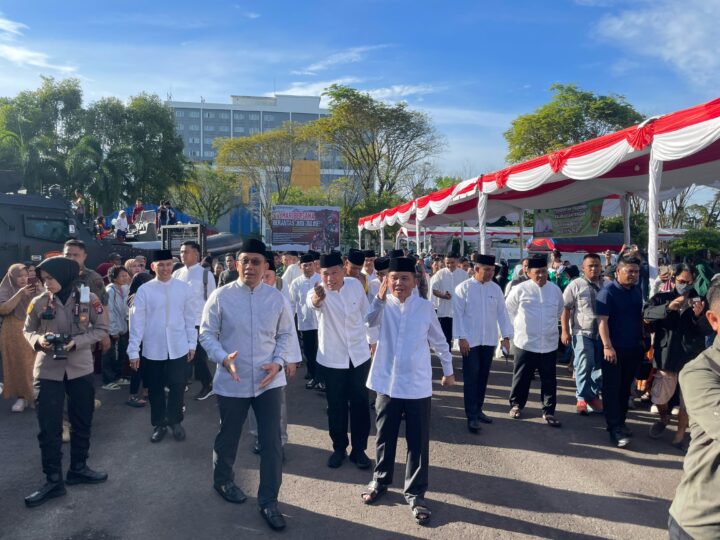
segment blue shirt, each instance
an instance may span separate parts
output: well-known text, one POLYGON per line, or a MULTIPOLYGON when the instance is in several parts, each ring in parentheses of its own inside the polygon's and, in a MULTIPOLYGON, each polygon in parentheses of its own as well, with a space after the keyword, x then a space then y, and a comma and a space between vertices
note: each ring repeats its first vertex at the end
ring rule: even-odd
POLYGON ((642 312, 643 302, 641 288, 637 285, 627 289, 614 280, 608 284, 598 293, 596 301, 596 312, 598 316, 608 316, 608 323, 613 348, 631 348, 640 347, 642 340, 642 312))

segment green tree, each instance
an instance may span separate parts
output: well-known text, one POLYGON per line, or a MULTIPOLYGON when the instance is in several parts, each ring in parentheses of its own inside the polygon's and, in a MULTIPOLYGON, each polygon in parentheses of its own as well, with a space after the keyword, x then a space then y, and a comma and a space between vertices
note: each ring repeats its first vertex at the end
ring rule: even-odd
POLYGON ((700 250, 707 250, 713 253, 720 253, 720 231, 713 228, 702 228, 698 229, 690 229, 680 238, 670 243, 670 250, 674 256, 684 257, 693 256, 700 250))
POLYGON ((450 187, 459 183, 464 179, 454 176, 437 176, 434 180, 436 190, 441 190, 450 187))
POLYGON ((170 193, 177 207, 212 226, 216 225, 219 219, 231 211, 239 186, 238 178, 234 175, 226 172, 214 170, 208 163, 194 166, 190 175, 181 186, 174 186, 170 189, 170 193))
MULTIPOLYGON (((633 213, 630 217, 630 231, 632 242, 637 245, 642 250, 646 250, 648 242, 648 223, 647 214, 633 213)), ((600 233, 623 233, 624 227, 623 219, 620 215, 607 218, 602 218, 600 225, 600 233)))
POLYGON ((549 103, 541 106, 532 113, 521 115, 513 121, 510 128, 504 134, 509 150, 506 158, 509 163, 516 163, 536 157, 631 126, 640 122, 644 118, 620 95, 597 95, 591 92, 581 90, 575 85, 554 84, 550 88, 554 95, 549 103))
POLYGON ((324 143, 323 148, 341 155, 351 174, 358 182, 366 196, 373 194, 396 193, 399 185, 413 168, 440 153, 444 146, 443 140, 426 114, 409 110, 406 103, 390 105, 374 99, 368 94, 346 86, 332 85, 324 92, 330 99, 330 115, 313 123, 318 139, 324 143))

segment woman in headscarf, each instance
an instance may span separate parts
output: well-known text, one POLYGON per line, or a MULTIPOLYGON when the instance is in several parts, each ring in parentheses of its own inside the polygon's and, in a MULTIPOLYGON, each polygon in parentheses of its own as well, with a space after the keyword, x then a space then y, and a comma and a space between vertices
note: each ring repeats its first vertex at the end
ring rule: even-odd
POLYGON ((23 336, 23 325, 30 302, 37 293, 36 286, 28 283, 28 272, 24 264, 12 264, 0 285, 0 315, 3 319, 0 331, 0 351, 3 361, 3 371, 5 379, 3 394, 6 399, 12 396, 18 398, 12 408, 12 412, 21 412, 33 402, 33 376, 34 352, 23 336))
POLYGON ((107 474, 92 470, 87 464, 94 404, 94 383, 92 345, 108 337, 108 325, 101 300, 85 286, 78 286, 80 267, 76 261, 62 257, 52 257, 43 261, 37 268, 46 291, 33 299, 28 308, 24 329, 24 337, 35 351, 34 378, 37 391, 37 415, 39 427, 38 440, 40 444, 43 471, 46 476, 46 484, 25 498, 26 507, 35 507, 52 498, 66 495, 65 484, 97 484, 107 480, 107 474), (70 467, 64 482, 62 474, 62 452, 63 410, 66 394, 70 424, 70 467))

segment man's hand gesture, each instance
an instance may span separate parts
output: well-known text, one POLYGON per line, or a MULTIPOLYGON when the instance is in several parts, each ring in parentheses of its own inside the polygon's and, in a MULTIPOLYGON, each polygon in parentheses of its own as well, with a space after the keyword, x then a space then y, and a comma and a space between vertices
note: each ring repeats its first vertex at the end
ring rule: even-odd
POLYGON ((389 283, 388 276, 385 276, 382 282, 379 290, 377 294, 377 297, 379 300, 384 302, 386 299, 389 286, 389 283))
POLYGON ((322 284, 319 283, 314 286, 314 294, 311 300, 313 304, 316 308, 320 307, 326 295, 325 290, 322 284))
POLYGON ((279 363, 271 363, 262 365, 262 368, 267 374, 262 380, 259 385, 259 388, 264 388, 270 384, 277 374, 281 371, 282 367, 279 363))
POLYGON ((236 351, 227 355, 222 364, 225 369, 229 372, 231 376, 234 381, 239 382, 240 380, 235 364, 235 360, 237 360, 238 352, 236 351))

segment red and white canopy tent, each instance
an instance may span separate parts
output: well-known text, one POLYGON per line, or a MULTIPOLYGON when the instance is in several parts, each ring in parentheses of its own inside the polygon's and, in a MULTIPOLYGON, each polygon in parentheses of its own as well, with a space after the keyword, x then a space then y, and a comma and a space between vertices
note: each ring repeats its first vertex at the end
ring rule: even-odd
MULTIPOLYGON (((495 220, 504 215, 531 210, 566 206, 612 195, 620 195, 623 203, 631 193, 647 191, 649 215, 648 255, 651 277, 657 275, 658 205, 660 188, 683 188, 693 185, 711 185, 720 179, 720 99, 666 115, 651 118, 638 125, 588 141, 497 171, 466 180, 456 185, 359 219, 358 226, 360 239, 363 230, 380 231, 382 240, 384 227, 398 224, 415 228, 418 245, 421 227, 445 225, 451 223, 478 223, 481 250, 485 248, 486 222, 495 220)), ((624 203, 625 235, 629 239, 629 213, 624 203)))

